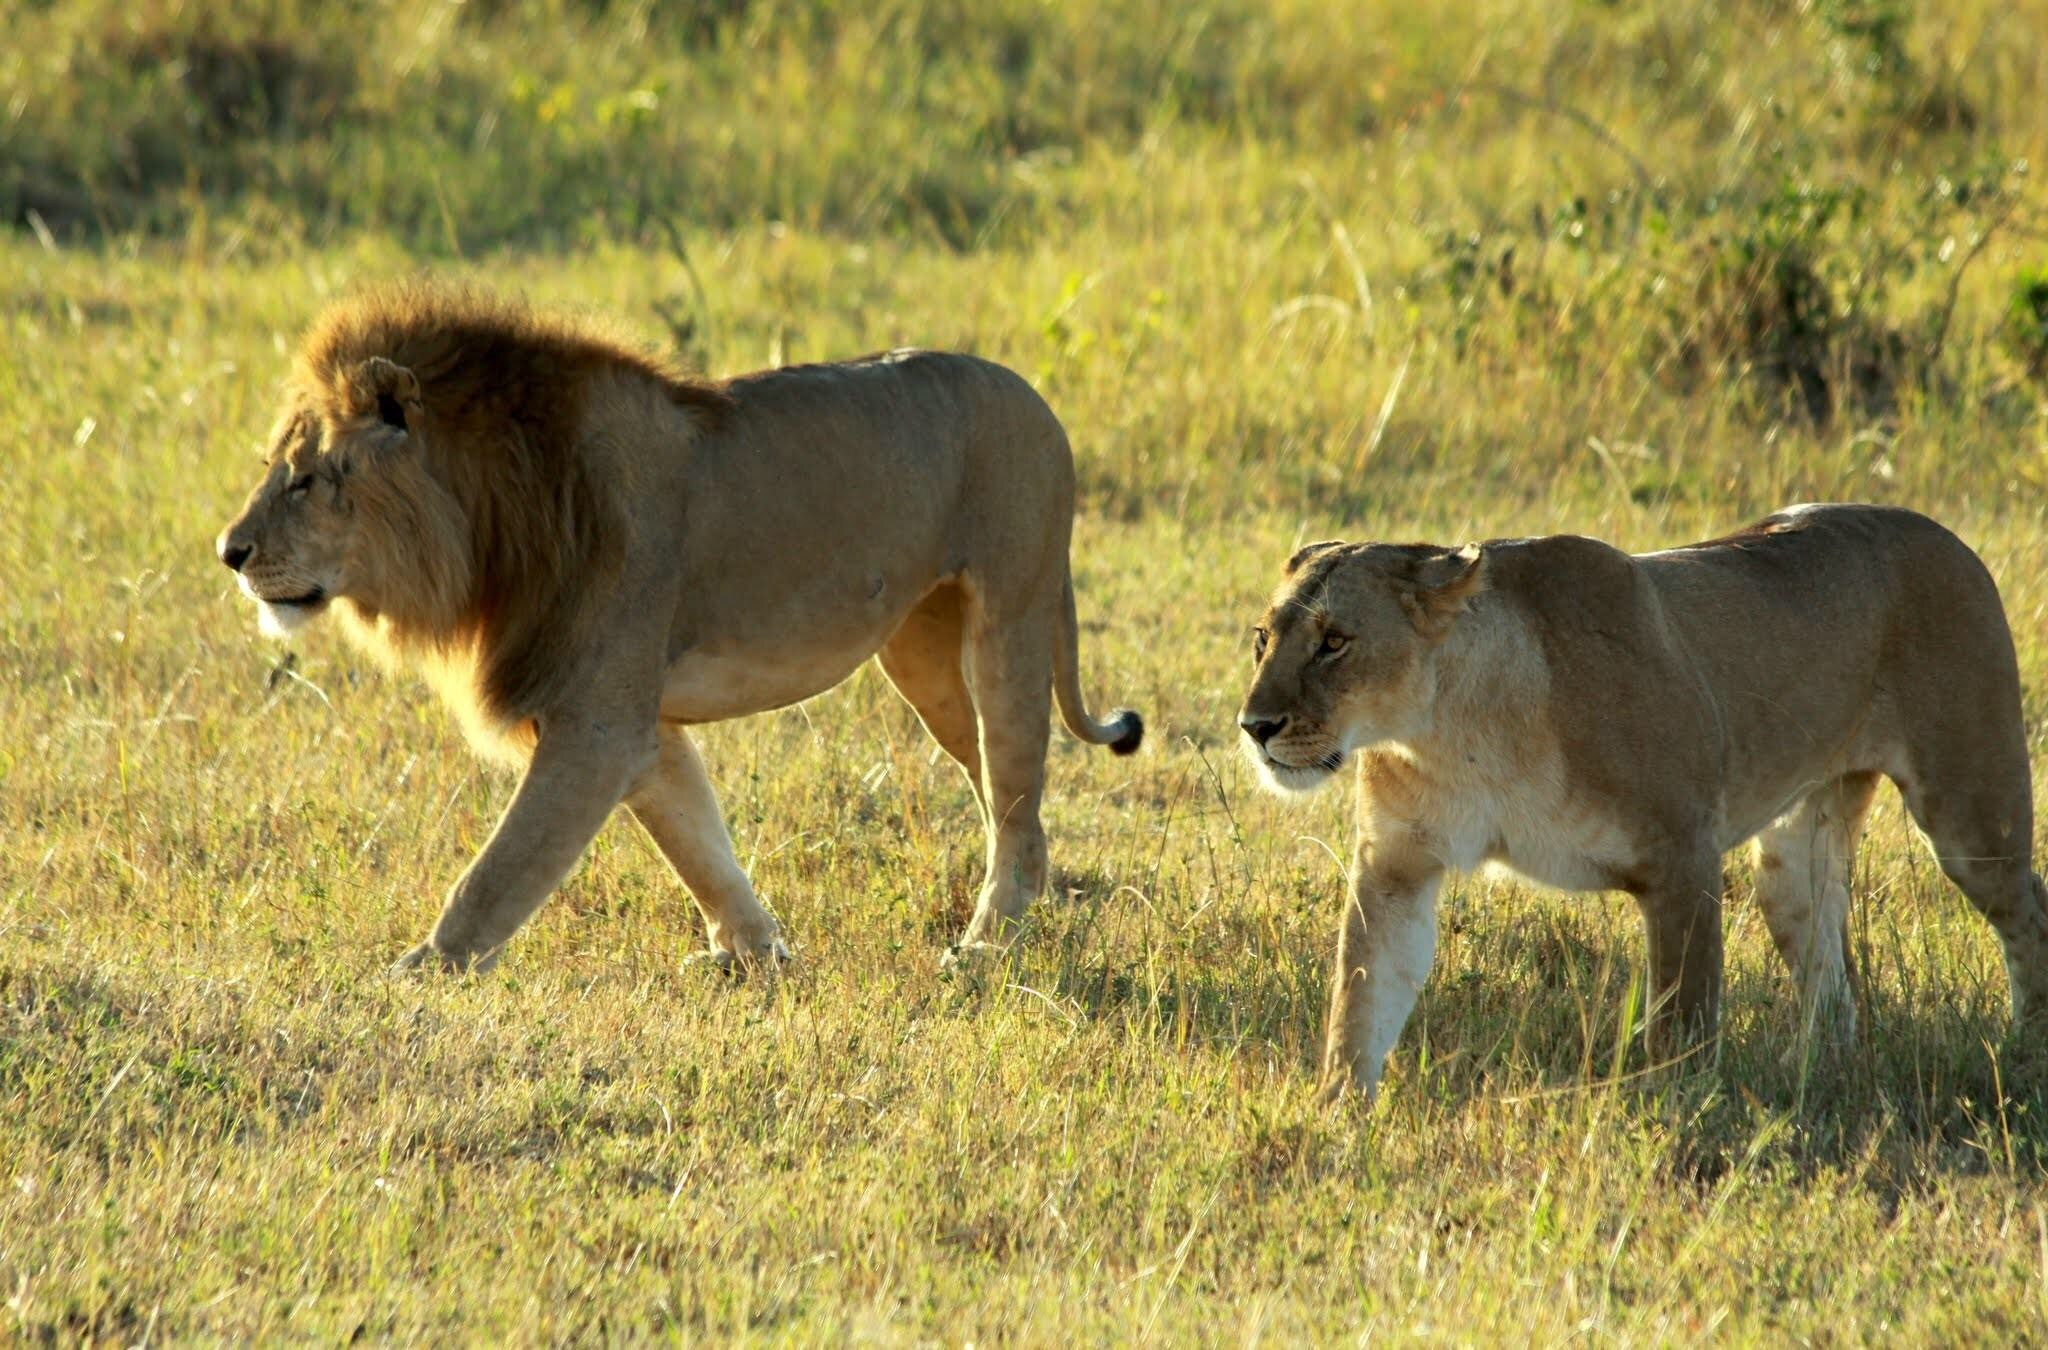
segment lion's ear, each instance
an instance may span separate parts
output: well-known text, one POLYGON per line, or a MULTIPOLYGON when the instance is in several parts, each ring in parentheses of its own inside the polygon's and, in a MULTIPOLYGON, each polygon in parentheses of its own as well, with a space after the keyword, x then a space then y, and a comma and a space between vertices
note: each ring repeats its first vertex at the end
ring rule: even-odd
POLYGON ((1310 560, 1323 553, 1343 546, 1343 541, 1332 540, 1315 542, 1304 546, 1295 552, 1288 560, 1285 566, 1284 575, 1291 576, 1310 560))
POLYGON ((410 419, 422 406, 418 380, 411 370, 383 357, 372 357, 360 363, 355 371, 353 380, 360 403, 367 410, 373 406, 381 422, 400 431, 410 431, 410 419))
POLYGON ((1407 607, 1418 628, 1428 636, 1440 636, 1473 597, 1487 589, 1486 556, 1478 544, 1469 544, 1459 550, 1440 553, 1423 558, 1415 567, 1413 589, 1407 607))

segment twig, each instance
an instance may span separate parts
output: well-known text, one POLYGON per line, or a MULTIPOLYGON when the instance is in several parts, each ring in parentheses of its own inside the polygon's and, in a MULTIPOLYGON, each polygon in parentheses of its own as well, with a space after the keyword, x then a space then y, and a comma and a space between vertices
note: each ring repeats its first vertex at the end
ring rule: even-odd
POLYGON ((1350 471, 1353 476, 1359 474, 1378 449, 1393 413, 1415 351, 1415 346, 1413 342, 1397 370, 1383 400, 1370 435, 1354 456, 1350 471))
POLYGON ((1959 297, 1960 287, 1966 272, 1988 245, 1994 235, 2017 211, 2020 196, 2016 193, 2007 199, 2003 209, 1988 221, 1957 265, 1951 276, 1947 293, 1923 351, 1923 360, 1929 368, 1942 354, 1959 297))
POLYGON ((1511 105, 1543 111, 1572 122, 1622 158, 1646 193, 1654 187, 1654 180, 1643 161, 1614 133, 1601 123, 1579 109, 1551 98, 1490 81, 1468 81, 1464 88, 1490 94, 1511 105))
POLYGON ((1350 235, 1328 198, 1313 175, 1305 173, 1299 176, 1299 182, 1323 218, 1334 245, 1346 266, 1355 299, 1355 311, 1364 330, 1369 334, 1373 325, 1375 312, 1374 300, 1366 273, 1350 235))
POLYGON ((690 283, 696 299, 699 312, 708 314, 708 295, 679 228, 667 214, 656 214, 653 218, 663 229, 667 236, 671 251, 682 266, 690 283))

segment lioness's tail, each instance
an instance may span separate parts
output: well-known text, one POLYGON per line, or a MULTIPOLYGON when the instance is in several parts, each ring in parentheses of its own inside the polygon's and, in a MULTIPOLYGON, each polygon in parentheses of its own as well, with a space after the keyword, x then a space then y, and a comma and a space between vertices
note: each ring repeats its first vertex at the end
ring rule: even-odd
POLYGON ((1145 726, 1138 712, 1128 709, 1115 710, 1104 723, 1091 719, 1082 694, 1078 670, 1078 623, 1074 590, 1070 573, 1063 582, 1062 611, 1055 626, 1054 663, 1054 696, 1065 725, 1078 740, 1095 745, 1108 745, 1116 755, 1128 755, 1140 748, 1145 726))

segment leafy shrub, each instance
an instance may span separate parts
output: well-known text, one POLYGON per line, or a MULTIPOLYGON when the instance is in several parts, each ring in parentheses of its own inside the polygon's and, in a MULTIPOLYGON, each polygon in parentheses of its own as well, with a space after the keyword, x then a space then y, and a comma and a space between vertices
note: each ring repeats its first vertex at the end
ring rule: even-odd
POLYGON ((2037 383, 2048 381, 2048 265, 2035 265, 2021 270, 2013 279, 1999 334, 2001 345, 2021 366, 2029 380, 2037 383))

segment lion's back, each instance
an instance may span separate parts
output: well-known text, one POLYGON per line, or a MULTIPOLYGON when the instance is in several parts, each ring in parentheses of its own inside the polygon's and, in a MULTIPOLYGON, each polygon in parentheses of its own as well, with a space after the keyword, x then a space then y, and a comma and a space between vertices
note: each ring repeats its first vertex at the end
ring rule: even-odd
POLYGON ((906 511, 916 518, 901 525, 911 536, 942 539, 949 553, 960 554, 978 541, 984 551, 1021 546, 1071 516, 1074 485, 1073 457, 1061 423, 1028 382, 1003 366, 970 355, 919 350, 761 372, 729 381, 732 415, 692 452, 717 463, 726 480, 789 527, 835 521, 857 531, 906 511))
POLYGON ((742 416, 855 427, 866 425, 899 433, 906 428, 949 438, 986 440, 992 433, 1005 435, 1021 444, 1057 440, 1064 448, 1064 434, 1049 407, 1029 382, 1006 366, 966 353, 899 348, 847 360, 780 367, 735 377, 724 386, 742 416))

